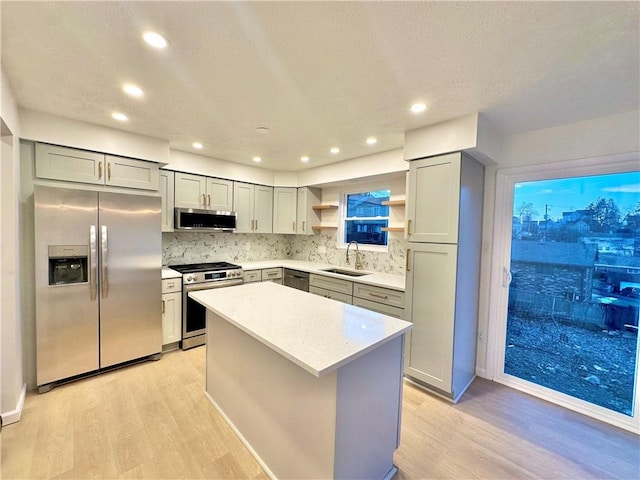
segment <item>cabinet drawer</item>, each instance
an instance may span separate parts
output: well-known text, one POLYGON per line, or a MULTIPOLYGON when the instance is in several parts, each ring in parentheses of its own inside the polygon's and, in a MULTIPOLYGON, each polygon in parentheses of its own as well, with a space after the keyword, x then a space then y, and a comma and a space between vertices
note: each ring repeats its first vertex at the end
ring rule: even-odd
POLYGON ((243 271, 243 278, 245 283, 258 282, 261 280, 261 274, 260 270, 252 270, 246 271, 247 270, 243 271))
POLYGON ((262 269, 261 280, 264 281, 278 279, 282 278, 283 274, 282 268, 271 268, 269 269, 262 269))
POLYGON ((181 278, 171 278, 167 279, 162 279, 162 293, 180 292, 182 288, 182 283, 181 278))
POLYGON ((349 295, 332 291, 322 288, 311 286, 309 288, 309 293, 325 297, 326 298, 331 299, 345 303, 352 304, 352 297, 349 295))
POLYGON ((355 283, 354 286, 353 296, 373 302, 383 303, 383 304, 399 308, 404 308, 404 292, 384 288, 355 283))
POLYGON ((403 319, 404 313, 404 309, 387 305, 385 304, 374 302, 356 297, 353 297, 353 305, 361 307, 372 311, 382 313, 394 317, 398 318, 403 319))
POLYGON ((310 277, 310 286, 313 286, 345 294, 351 296, 353 290, 353 286, 352 282, 348 281, 325 276, 321 275, 311 274, 310 277))

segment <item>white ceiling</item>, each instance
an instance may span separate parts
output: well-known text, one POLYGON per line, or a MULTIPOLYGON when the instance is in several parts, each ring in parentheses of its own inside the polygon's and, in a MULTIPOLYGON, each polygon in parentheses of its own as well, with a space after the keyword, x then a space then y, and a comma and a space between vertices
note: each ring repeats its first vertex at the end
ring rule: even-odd
POLYGON ((113 127, 168 140, 172 148, 191 152, 194 140, 204 143, 203 155, 251 165, 254 154, 264 158, 260 166, 273 170, 300 170, 403 146, 403 131, 480 111, 505 135, 635 110, 639 107, 640 75, 639 2, 132 2, 17 2, 1 1, 2 67, 20 107, 113 127), (149 28, 168 38, 169 47, 161 52, 142 43, 141 33, 149 28), (123 94, 121 87, 124 82, 136 83, 146 91, 143 99, 133 99, 123 94), (410 104, 423 100, 430 108, 419 117, 408 112, 410 104), (130 120, 122 125, 109 117, 114 110, 126 112, 130 120), (370 134, 380 139, 374 147, 364 144, 370 134), (272 130, 269 135, 258 134, 255 129, 263 125, 272 130), (331 146, 341 147, 339 156, 328 153, 331 146), (299 161, 303 154, 312 158, 307 165, 299 161))

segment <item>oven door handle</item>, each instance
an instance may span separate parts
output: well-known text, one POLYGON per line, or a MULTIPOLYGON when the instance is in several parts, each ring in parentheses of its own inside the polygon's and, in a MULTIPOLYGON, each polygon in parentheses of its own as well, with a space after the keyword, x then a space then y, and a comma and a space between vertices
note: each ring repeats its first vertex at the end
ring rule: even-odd
POLYGON ((234 285, 238 285, 244 283, 242 279, 234 279, 232 280, 227 280, 212 282, 202 283, 198 284, 184 285, 185 292, 211 289, 225 287, 234 285))

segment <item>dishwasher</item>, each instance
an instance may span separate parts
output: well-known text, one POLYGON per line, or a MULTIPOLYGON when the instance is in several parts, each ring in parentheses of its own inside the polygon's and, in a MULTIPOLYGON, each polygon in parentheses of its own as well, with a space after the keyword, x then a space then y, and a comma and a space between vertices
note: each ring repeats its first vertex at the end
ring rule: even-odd
POLYGON ((309 273, 285 268, 284 271, 284 279, 283 284, 287 286, 307 292, 309 291, 309 273))

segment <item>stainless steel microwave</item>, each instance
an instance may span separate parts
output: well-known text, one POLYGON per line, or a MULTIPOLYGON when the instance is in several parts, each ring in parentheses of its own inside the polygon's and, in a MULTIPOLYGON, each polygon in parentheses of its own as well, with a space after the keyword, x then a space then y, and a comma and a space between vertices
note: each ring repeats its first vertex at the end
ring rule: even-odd
POLYGON ((237 216, 236 212, 207 210, 180 208, 175 208, 175 219, 174 228, 178 230, 203 231, 224 231, 231 232, 236 229, 236 222, 237 216))

